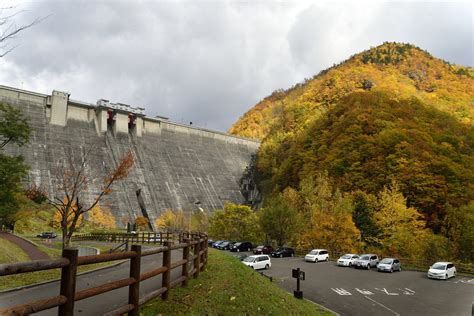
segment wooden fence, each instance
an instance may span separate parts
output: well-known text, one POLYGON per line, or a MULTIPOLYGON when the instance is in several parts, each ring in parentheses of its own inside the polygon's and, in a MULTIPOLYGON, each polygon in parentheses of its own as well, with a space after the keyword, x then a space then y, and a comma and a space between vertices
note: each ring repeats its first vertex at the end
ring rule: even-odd
POLYGON ((200 233, 190 232, 182 232, 178 233, 164 232, 140 232, 136 233, 97 233, 79 234, 73 236, 73 241, 80 241, 91 240, 111 242, 118 242, 118 243, 127 241, 130 243, 157 244, 164 244, 165 241, 180 242, 185 239, 188 239, 195 235, 200 233))
POLYGON ((190 277, 197 278, 206 265, 208 259, 207 242, 207 235, 203 234, 192 233, 185 237, 181 234, 174 237, 180 243, 173 243, 171 236, 161 246, 142 250, 142 245, 132 245, 131 251, 80 257, 77 249, 63 249, 62 258, 51 260, 38 260, 34 261, 0 265, 0 276, 10 275, 52 269, 61 268, 60 295, 34 301, 0 310, 0 315, 25 315, 56 307, 58 307, 58 315, 74 315, 74 302, 75 302, 117 289, 128 286, 128 303, 106 314, 107 315, 120 315, 126 313, 139 316, 139 306, 159 296, 166 301, 169 291, 178 285, 186 286, 190 277), (77 266, 113 261, 130 259, 130 271, 129 278, 113 281, 91 288, 76 291, 77 266), (154 270, 141 272, 141 258, 153 254, 163 253, 162 265, 154 270), (139 297, 140 282, 162 274, 162 287, 139 297), (171 252, 182 248, 182 259, 174 262, 171 261, 171 252), (181 276, 175 280, 171 281, 171 270, 181 266, 181 276))

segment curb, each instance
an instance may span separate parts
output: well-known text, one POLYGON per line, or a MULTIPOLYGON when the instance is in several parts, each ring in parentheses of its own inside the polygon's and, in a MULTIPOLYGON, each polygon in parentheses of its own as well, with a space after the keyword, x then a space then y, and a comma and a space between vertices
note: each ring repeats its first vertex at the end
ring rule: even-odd
MULTIPOLYGON (((0 290, 0 294, 4 294, 30 288, 47 284, 59 281, 61 280, 59 277, 58 279, 54 279, 41 282, 32 284, 25 285, 13 288, 8 289, 0 290)), ((77 276, 80 276, 98 271, 115 267, 127 261, 128 260, 123 260, 108 266, 102 267, 101 267, 91 270, 82 272, 77 274, 77 276)))
POLYGON ((333 310, 330 309, 318 303, 312 301, 306 298, 302 298, 305 300, 324 309, 325 310, 332 313, 337 316, 340 316, 340 314, 339 314, 333 310))

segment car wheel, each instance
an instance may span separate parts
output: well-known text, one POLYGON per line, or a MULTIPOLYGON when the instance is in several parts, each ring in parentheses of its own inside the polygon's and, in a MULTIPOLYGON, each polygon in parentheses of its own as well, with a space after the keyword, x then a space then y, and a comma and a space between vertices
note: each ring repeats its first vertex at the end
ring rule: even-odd
POLYGON ((240 250, 241 249, 237 248, 237 252, 240 252, 240 250))
POLYGON ((453 278, 456 277, 456 272, 453 272, 453 278))
POLYGON ((393 268, 391 268, 390 271, 390 273, 393 273, 393 268))
POLYGON ((328 262, 329 258, 327 256, 325 261, 328 262))
POLYGON ((370 264, 367 264, 367 270, 370 270, 370 264))
POLYGON ((294 257, 294 253, 291 253, 291 257, 294 257))
POLYGON ((444 280, 448 280, 448 274, 446 274, 444 280))
POLYGON ((283 258, 283 254, 279 254, 281 255, 278 257, 283 258))
POLYGON ((402 270, 401 265, 398 270, 400 273, 402 270))
POLYGON ((318 261, 317 257, 316 259, 315 257, 314 263, 317 263, 318 261))
POLYGON ((247 251, 250 252, 251 249, 249 247, 247 251))
POLYGON ((267 264, 266 263, 265 269, 268 270, 269 269, 269 265, 267 264))

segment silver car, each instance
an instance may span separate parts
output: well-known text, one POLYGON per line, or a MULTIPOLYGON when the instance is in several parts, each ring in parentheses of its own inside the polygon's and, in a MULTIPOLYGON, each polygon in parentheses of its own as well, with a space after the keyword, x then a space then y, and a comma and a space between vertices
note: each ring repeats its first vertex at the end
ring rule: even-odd
POLYGON ((373 254, 364 254, 359 256, 359 259, 356 260, 353 265, 356 268, 360 268, 369 269, 372 267, 376 267, 378 264, 379 260, 377 255, 373 254))
POLYGON ((384 259, 380 261, 377 267, 377 270, 381 272, 384 271, 386 272, 401 271, 401 265, 399 260, 395 258, 384 258, 384 259))

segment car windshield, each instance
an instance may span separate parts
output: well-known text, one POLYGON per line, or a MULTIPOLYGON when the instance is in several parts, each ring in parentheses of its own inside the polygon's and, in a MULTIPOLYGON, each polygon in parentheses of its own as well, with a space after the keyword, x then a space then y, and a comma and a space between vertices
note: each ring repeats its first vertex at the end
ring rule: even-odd
POLYGON ((284 248, 279 248, 275 251, 277 252, 281 252, 285 250, 284 248))
POLYGON ((255 258, 256 257, 247 257, 242 261, 247 262, 254 262, 255 258))
POLYGON ((228 242, 225 242, 221 243, 221 245, 228 245, 230 243, 228 242))
POLYGON ((239 246, 243 243, 240 242, 238 242, 233 245, 235 246, 239 246))
POLYGON ((311 255, 317 255, 318 253, 318 251, 314 250, 313 250, 308 253, 311 255))
POLYGON ((345 259, 351 259, 352 256, 348 254, 344 255, 340 258, 345 259))
POLYGON ((431 267, 432 269, 441 270, 446 270, 446 264, 441 264, 437 263, 435 264, 431 267))
POLYGON ((265 247, 263 246, 259 246, 255 249, 263 249, 265 247))
POLYGON ((386 258, 384 259, 379 263, 386 264, 392 264, 393 260, 391 259, 386 258))
POLYGON ((364 260, 369 260, 370 258, 370 256, 366 255, 364 256, 363 256, 359 259, 364 260))

